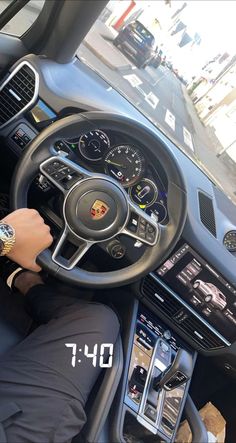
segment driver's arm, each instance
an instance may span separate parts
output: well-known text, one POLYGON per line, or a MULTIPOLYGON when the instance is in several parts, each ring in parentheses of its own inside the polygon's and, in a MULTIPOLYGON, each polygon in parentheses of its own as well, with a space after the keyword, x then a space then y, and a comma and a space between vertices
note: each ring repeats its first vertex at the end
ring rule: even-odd
POLYGON ((43 219, 35 209, 25 209, 27 208, 17 210, 11 213, 1 221, 13 227, 15 232, 15 243, 11 250, 7 256, 8 258, 17 263, 23 268, 38 272, 42 269, 36 264, 36 258, 42 251, 50 246, 53 240, 51 235, 49 226, 45 224, 43 219))

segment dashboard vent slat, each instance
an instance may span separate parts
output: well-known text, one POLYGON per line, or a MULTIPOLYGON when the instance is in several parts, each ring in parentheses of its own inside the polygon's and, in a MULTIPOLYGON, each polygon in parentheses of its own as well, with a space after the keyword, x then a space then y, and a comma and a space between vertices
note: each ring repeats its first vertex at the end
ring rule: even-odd
POLYGON ((201 221, 211 234, 215 237, 217 236, 216 229, 215 217, 213 203, 212 199, 208 196, 202 192, 198 192, 199 205, 200 217, 201 221))
POLYGON ((9 76, 0 88, 0 127, 1 127, 8 123, 21 113, 33 102, 36 95, 36 73, 26 62, 22 62, 9 76))
POLYGON ((157 282, 151 275, 149 275, 143 279, 141 290, 144 297, 156 307, 156 309, 178 327, 181 331, 201 348, 208 350, 218 349, 225 346, 224 342, 216 335, 190 311, 177 299, 157 282))

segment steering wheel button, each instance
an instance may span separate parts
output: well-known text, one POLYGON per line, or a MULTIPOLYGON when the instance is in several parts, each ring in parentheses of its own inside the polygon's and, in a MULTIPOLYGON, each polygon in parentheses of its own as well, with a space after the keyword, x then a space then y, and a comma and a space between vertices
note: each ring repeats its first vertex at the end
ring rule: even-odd
POLYGON ((140 224, 139 229, 139 233, 142 232, 146 232, 146 230, 145 226, 140 224))
POLYGON ((153 243, 153 242, 155 239, 155 233, 147 233, 145 238, 146 238, 147 241, 153 243))
POLYGON ((62 167, 63 165, 61 162, 55 161, 51 163, 52 167, 56 170, 62 167))
POLYGON ((137 229, 137 227, 131 224, 128 225, 128 230, 132 232, 136 233, 137 229))
POLYGON ((138 234, 140 238, 145 239, 146 238, 145 231, 139 231, 138 234))
POLYGON ((57 172, 53 174, 53 179, 57 181, 59 181, 64 178, 64 176, 61 172, 57 172))
POLYGON ((131 213, 130 219, 127 228, 128 226, 128 230, 130 230, 130 231, 135 233, 137 231, 138 225, 138 217, 135 213, 131 213))
POLYGON ((147 226, 147 232, 149 233, 153 233, 155 230, 153 226, 149 224, 147 226))
POLYGON ((55 171, 55 170, 52 165, 53 164, 51 164, 44 166, 45 173, 46 171, 49 175, 53 175, 55 171))
POLYGON ((63 173, 71 175, 73 175, 75 172, 72 168, 68 167, 63 169, 63 173))
POLYGON ((64 175, 62 176, 67 177, 68 174, 67 169, 68 168, 64 168, 59 171, 64 175))
POLYGON ((141 225, 146 226, 147 223, 145 219, 141 217, 140 218, 140 224, 143 224, 141 225))

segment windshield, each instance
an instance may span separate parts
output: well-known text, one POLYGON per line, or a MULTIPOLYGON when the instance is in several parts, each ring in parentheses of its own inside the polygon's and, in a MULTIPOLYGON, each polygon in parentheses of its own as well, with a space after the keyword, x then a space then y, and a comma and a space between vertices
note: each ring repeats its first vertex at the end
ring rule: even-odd
POLYGON ((109 2, 79 48, 78 55, 82 61, 91 67, 126 98, 203 170, 216 185, 236 204, 236 46, 234 37, 236 10, 236 2, 224 0, 196 1, 178 1, 166 0, 150 1, 117 0, 109 2))

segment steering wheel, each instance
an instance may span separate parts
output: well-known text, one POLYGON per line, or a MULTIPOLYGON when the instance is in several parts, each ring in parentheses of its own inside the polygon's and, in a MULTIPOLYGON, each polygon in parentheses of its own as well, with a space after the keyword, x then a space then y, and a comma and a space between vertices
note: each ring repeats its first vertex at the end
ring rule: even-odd
POLYGON ((65 282, 88 287, 104 288, 119 286, 131 283, 147 274, 158 266, 171 252, 180 237, 186 219, 186 193, 184 181, 176 159, 167 144, 151 129, 124 116, 98 112, 89 112, 82 114, 65 117, 50 125, 37 136, 25 150, 17 165, 12 181, 11 194, 11 205, 13 210, 27 206, 28 190, 34 178, 41 173, 62 192, 63 200, 63 205, 62 209, 64 225, 53 251, 47 250, 40 254, 37 260, 38 264, 52 274, 65 282), (131 135, 135 143, 144 145, 158 160, 165 171, 168 181, 168 209, 169 221, 167 225, 160 225, 131 201, 124 189, 117 181, 103 174, 88 171, 69 159, 62 153, 56 151, 54 147, 56 141, 64 139, 71 139, 79 137, 83 134, 99 128, 116 131, 127 136, 131 135), (105 272, 90 272, 79 267, 80 261, 92 245, 115 238, 119 234, 125 234, 140 241, 147 246, 142 256, 134 263, 120 270, 105 272), (68 239, 76 246, 76 250, 70 258, 63 257, 63 249, 68 239))

